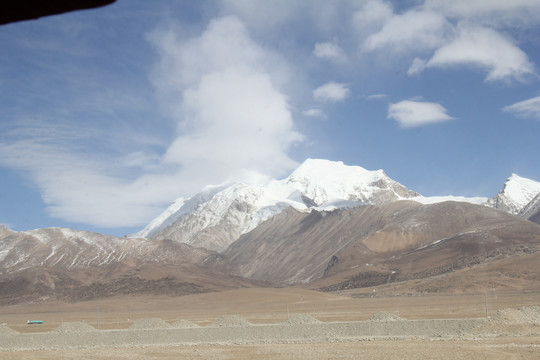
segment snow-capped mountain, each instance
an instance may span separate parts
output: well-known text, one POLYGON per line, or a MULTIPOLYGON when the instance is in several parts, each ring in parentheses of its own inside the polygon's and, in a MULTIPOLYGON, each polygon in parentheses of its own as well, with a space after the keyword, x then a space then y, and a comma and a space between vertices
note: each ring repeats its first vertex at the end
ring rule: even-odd
POLYGON ((356 205, 361 204, 381 204, 402 199, 409 199, 419 195, 388 177, 383 170, 370 171, 358 166, 347 166, 342 162, 308 159, 287 178, 283 181, 299 190, 319 207, 332 206, 333 203, 340 204, 344 202, 352 202, 356 205))
POLYGON ((530 203, 532 199, 540 193, 540 182, 521 177, 513 173, 507 180, 502 188, 497 195, 487 201, 486 205, 497 209, 505 211, 514 215, 517 215, 526 205, 530 203))
MULTIPOLYGON (((130 239, 62 228, 53 228, 16 232, 0 225, 0 299, 0 303, 53 295, 63 299, 87 299, 118 294, 145 293, 185 294, 225 289, 237 286, 253 286, 251 281, 231 274, 243 276, 258 280, 285 281, 311 281, 325 274, 338 276, 333 281, 347 280, 364 266, 369 282, 374 270, 364 250, 366 246, 379 256, 385 248, 392 253, 387 267, 379 268, 381 279, 389 279, 397 265, 394 258, 398 244, 414 247, 416 256, 426 249, 433 252, 412 262, 418 265, 422 258, 430 259, 428 266, 441 267, 435 256, 442 256, 449 261, 447 269, 457 268, 478 258, 457 259, 458 263, 452 263, 453 256, 439 254, 437 250, 445 244, 462 254, 464 249, 485 251, 485 244, 500 244, 502 219, 512 226, 507 228, 508 241, 494 256, 513 254, 528 256, 529 263, 535 265, 539 225, 486 207, 494 207, 540 223, 540 183, 514 175, 509 178, 500 192, 493 199, 445 196, 424 197, 388 177, 382 170, 370 171, 358 166, 348 166, 340 162, 306 159, 289 177, 279 180, 251 174, 245 182, 232 182, 206 187, 191 198, 179 198, 139 233, 130 239), (488 214, 489 226, 496 224, 496 233, 486 233, 486 225, 478 222, 488 214), (446 241, 451 236, 460 242, 446 241), (485 206, 473 206, 462 202, 467 202, 485 206), (359 240, 363 246, 355 247, 359 240)), ((410 272, 410 252, 406 252, 405 265, 410 272)))
POLYGON ((229 185, 206 189, 185 202, 179 209, 168 217, 163 217, 164 221, 149 232, 150 239, 169 239, 196 247, 204 247, 212 250, 221 251, 225 249, 243 233, 250 231, 262 222, 289 207, 293 207, 299 210, 307 210, 308 206, 302 195, 297 189, 279 181, 272 180, 262 185, 254 185, 243 183, 236 183, 229 185))
POLYGON ((382 170, 370 171, 358 166, 348 166, 340 162, 308 159, 288 177, 282 180, 259 181, 255 184, 235 183, 206 188, 198 194, 187 200, 178 200, 135 236, 148 237, 155 239, 169 239, 222 252, 241 235, 255 228, 264 221, 290 207, 300 210, 333 210, 339 208, 349 208, 362 205, 381 204, 403 199, 414 198, 420 196, 388 177, 382 170))
POLYGON ((208 186, 194 196, 188 199, 180 198, 176 199, 170 206, 157 217, 150 222, 145 228, 133 236, 136 237, 142 237, 147 238, 173 224, 184 216, 196 210, 199 205, 211 200, 214 195, 226 188, 223 184, 222 186, 208 186))
POLYGON ((224 250, 242 235, 254 229, 264 221, 280 213, 289 207, 302 211, 327 211, 352 208, 363 205, 380 205, 400 200, 410 199, 427 205, 447 201, 465 202, 492 207, 516 214, 540 191, 540 183, 514 175, 510 177, 499 194, 492 199, 484 197, 437 196, 425 197, 409 189, 387 176, 383 170, 370 171, 358 166, 349 166, 341 162, 317 159, 308 159, 289 176, 281 180, 268 179, 260 175, 255 177, 257 181, 227 183, 217 186, 208 186, 199 193, 188 199, 181 198, 176 201, 144 229, 135 236, 159 240, 167 239, 220 252, 224 250))

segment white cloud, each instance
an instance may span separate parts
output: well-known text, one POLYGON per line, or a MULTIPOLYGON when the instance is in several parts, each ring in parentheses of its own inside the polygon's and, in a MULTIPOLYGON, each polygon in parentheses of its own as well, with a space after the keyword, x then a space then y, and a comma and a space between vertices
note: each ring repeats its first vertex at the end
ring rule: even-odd
POLYGON ((488 1, 482 0, 427 0, 424 5, 425 8, 432 9, 443 12, 450 16, 468 17, 498 14, 498 16, 504 16, 513 15, 524 16, 528 13, 532 15, 540 10, 540 3, 536 0, 492 0, 488 1))
MULTIPOLYGON (((74 153, 50 144, 42 139, 29 138, 8 143, 2 142, 0 148, 3 156, 0 162, 3 166, 8 166, 27 173, 37 185, 42 195, 42 199, 47 206, 47 211, 51 216, 77 222, 107 227, 118 226, 133 226, 148 220, 148 216, 157 212, 160 207, 157 203, 165 201, 161 187, 151 189, 154 183, 144 186, 139 182, 130 182, 117 177, 106 175, 111 170, 97 158, 74 153)), ((117 164, 110 164, 111 167, 117 164)))
POLYGON ((387 95, 385 94, 373 94, 366 97, 367 100, 381 100, 387 98, 387 95))
POLYGON ((368 51, 385 48, 394 51, 403 51, 413 49, 430 49, 435 48, 444 43, 451 29, 451 26, 443 15, 437 12, 431 11, 425 11, 411 10, 401 14, 395 15, 388 19, 380 31, 370 35, 363 44, 368 51))
POLYGON ((393 16, 393 10, 389 3, 379 0, 370 0, 359 10, 354 13, 353 18, 354 23, 357 28, 363 29, 371 27, 377 27, 382 25, 382 24, 393 16))
POLYGON ((270 37, 279 36, 281 41, 291 30, 290 25, 299 23, 308 24, 311 31, 330 36, 334 35, 336 28, 342 28, 344 17, 351 14, 358 6, 358 2, 349 0, 343 1, 311 0, 292 1, 288 0, 258 1, 256 0, 223 0, 215 3, 223 15, 228 15, 233 14, 241 18, 247 25, 250 29, 254 29, 259 34, 263 34, 270 37))
POLYGON ((312 108, 304 111, 303 110, 303 115, 309 117, 313 117, 326 118, 326 114, 320 109, 316 108, 312 108))
POLYGON ((527 118, 531 118, 535 119, 540 120, 540 96, 529 99, 504 107, 503 110, 509 112, 513 113, 521 117, 527 118))
POLYGON ((489 1, 477 0, 458 0, 454 1, 436 0, 428 0, 423 4, 400 14, 394 13, 390 5, 379 0, 375 0, 365 5, 363 9, 355 14, 356 23, 372 24, 369 28, 370 34, 363 40, 363 48, 367 51, 401 52, 435 50, 434 55, 426 60, 416 58, 408 69, 408 75, 420 74, 426 68, 459 65, 471 65, 488 70, 486 81, 492 81, 516 79, 521 81, 534 72, 534 67, 525 53, 514 42, 510 37, 498 30, 512 31, 519 29, 529 28, 540 23, 540 3, 536 0, 518 0, 514 1, 498 0, 489 1))
POLYGON ((252 27, 265 27, 263 28, 273 27, 280 23, 288 21, 294 16, 298 9, 303 7, 298 1, 279 0, 275 0, 271 2, 264 1, 242 0, 221 0, 217 5, 223 8, 223 11, 228 15, 232 13, 240 17, 252 27))
POLYGON ((164 158, 164 162, 204 168, 209 167, 222 176, 230 169, 251 169, 275 175, 293 167, 295 163, 286 154, 285 150, 293 143, 302 139, 301 135, 294 131, 292 118, 285 96, 274 88, 268 74, 252 72, 234 69, 203 75, 197 88, 190 88, 184 92, 184 112, 189 119, 189 131, 179 136, 169 148, 164 158))
POLYGON ((336 63, 344 63, 348 61, 347 56, 344 51, 337 43, 333 42, 326 42, 322 43, 316 43, 314 48, 313 53, 316 57, 336 63))
POLYGON ((525 76, 533 73, 533 65, 529 60, 526 54, 520 49, 507 37, 492 29, 468 25, 460 25, 458 35, 454 40, 438 49, 430 60, 424 65, 427 67, 444 67, 460 65, 470 65, 482 68, 489 71, 485 81, 492 81, 513 79, 522 80, 525 76))
POLYGON ((351 93, 349 88, 347 84, 341 83, 329 82, 313 90, 313 97, 316 101, 325 102, 340 102, 345 100, 351 93))
POLYGON ((222 177, 227 170, 245 168, 268 172, 268 175, 275 175, 291 168, 295 163, 286 154, 288 147, 303 137, 295 131, 286 97, 275 85, 285 78, 287 70, 283 61, 275 54, 263 49, 250 38, 247 29, 236 17, 226 17, 212 21, 205 32, 201 36, 182 42, 169 30, 154 34, 150 37, 162 55, 162 65, 155 74, 154 83, 158 89, 164 89, 174 110, 173 114, 181 123, 181 133, 165 154, 164 161, 181 165, 200 167, 201 173, 213 173, 214 178, 222 177), (171 99, 170 93, 178 97, 171 99))
POLYGON ((452 120, 453 118, 447 114, 447 109, 437 103, 429 102, 422 102, 407 100, 396 103, 393 103, 389 105, 387 117, 396 120, 403 127, 407 128, 420 126, 428 124, 444 122, 445 121, 452 120))
POLYGON ((426 61, 424 60, 419 58, 415 58, 412 63, 407 72, 408 75, 410 76, 415 75, 420 73, 424 70, 426 63, 426 61))
POLYGON ((189 87, 196 86, 204 75, 213 72, 225 71, 229 69, 248 69, 253 72, 272 73, 274 81, 288 77, 286 65, 282 59, 274 53, 265 50, 252 40, 246 27, 238 18, 230 16, 212 20, 205 31, 201 35, 186 39, 179 36, 179 31, 172 28, 154 30, 146 36, 160 55, 160 62, 156 67, 151 78, 156 88, 166 94, 168 100, 179 104, 179 93, 189 87))
POLYGON ((287 66, 278 56, 255 43, 242 23, 237 18, 227 17, 212 21, 201 35, 188 39, 179 36, 173 28, 157 30, 147 37, 158 52, 160 59, 150 77, 158 96, 168 114, 178 125, 178 132, 168 144, 160 144, 161 153, 151 145, 129 153, 97 152, 84 147, 78 139, 87 136, 94 145, 101 142, 101 138, 78 129, 77 125, 44 134, 37 129, 11 130, 11 134, 0 132, 0 164, 23 171, 30 176, 40 190, 50 215, 61 219, 104 227, 143 226, 178 196, 190 196, 205 185, 222 182, 233 173, 241 173, 243 169, 257 170, 271 176, 282 176, 297 165, 287 154, 290 147, 302 139, 302 135, 295 131, 287 97, 278 87, 287 77, 287 66))

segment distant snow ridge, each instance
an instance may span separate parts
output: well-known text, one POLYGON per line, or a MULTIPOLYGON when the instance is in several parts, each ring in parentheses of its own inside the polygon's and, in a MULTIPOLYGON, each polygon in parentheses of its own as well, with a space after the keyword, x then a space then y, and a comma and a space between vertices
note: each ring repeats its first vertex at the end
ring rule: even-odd
POLYGON ((151 239, 169 239, 198 247, 204 247, 212 250, 221 251, 225 249, 242 234, 251 230, 264 221, 291 206, 299 210, 304 210, 308 208, 304 201, 301 193, 296 189, 276 180, 272 180, 262 185, 253 185, 242 183, 235 183, 228 186, 223 186, 210 197, 199 194, 190 199, 160 225, 155 227, 156 230, 149 233, 151 239))
POLYGON ((485 205, 516 215, 536 197, 540 192, 540 182, 521 177, 513 173, 507 180, 503 187, 497 195, 487 201, 485 205))
POLYGON ((153 220, 142 230, 131 237, 141 237, 146 238, 150 236, 154 233, 158 232, 169 226, 187 214, 195 210, 200 204, 208 201, 217 193, 227 187, 222 185, 220 186, 207 186, 199 193, 189 199, 179 198, 172 203, 169 207, 153 220))
POLYGON ((431 204, 439 203, 449 201, 460 202, 464 202, 479 205, 484 205, 488 201, 488 197, 475 197, 453 196, 450 195, 446 196, 427 196, 429 197, 420 196, 412 199, 410 199, 426 205, 431 204))

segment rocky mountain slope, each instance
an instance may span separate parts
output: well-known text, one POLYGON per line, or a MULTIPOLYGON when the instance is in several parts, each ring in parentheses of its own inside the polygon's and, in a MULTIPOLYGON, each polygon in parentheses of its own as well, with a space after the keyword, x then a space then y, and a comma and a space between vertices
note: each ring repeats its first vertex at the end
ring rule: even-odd
POLYGON ((540 193, 538 193, 526 206, 522 208, 520 212, 519 211, 518 216, 529 220, 534 222, 540 224, 540 193))
POLYGON ((265 222, 252 231, 242 236, 223 254, 232 262, 238 265, 238 275, 256 279, 287 283, 310 282, 320 279, 326 280, 318 283, 337 287, 359 287, 379 285, 384 283, 436 276, 498 259, 529 253, 534 253, 540 249, 540 226, 503 212, 485 207, 466 203, 448 202, 426 205, 411 201, 401 201, 383 205, 358 207, 348 210, 303 213, 290 209, 265 222))
POLYGON ((170 241, 153 241, 140 238, 136 239, 122 238, 81 231, 58 228, 41 229, 23 232, 14 232, 0 225, 0 302, 31 300, 50 297, 77 300, 121 294, 150 293, 184 294, 218 290, 243 286, 252 286, 251 282, 227 275, 228 265, 219 260, 220 256, 208 250, 170 241), (203 264, 208 261, 212 262, 212 268, 203 264))
POLYGON ((197 263, 205 259, 211 253, 204 249, 195 249, 183 244, 168 242, 154 242, 139 238, 123 238, 63 228, 49 228, 20 232, 12 231, 4 227, 0 227, 0 235, 2 239, 0 251, 0 268, 2 273, 9 273, 23 270, 30 267, 54 267, 68 270, 81 269, 93 269, 99 266, 125 262, 127 263, 146 258, 150 258, 158 262, 166 263, 189 262, 197 263))

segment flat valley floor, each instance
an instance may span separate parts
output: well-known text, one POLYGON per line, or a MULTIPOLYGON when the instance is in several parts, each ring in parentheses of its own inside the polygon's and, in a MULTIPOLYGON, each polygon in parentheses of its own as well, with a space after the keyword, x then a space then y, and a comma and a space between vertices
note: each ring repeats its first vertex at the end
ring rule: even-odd
POLYGON ((40 302, 31 304, 6 305, 0 308, 0 359, 283 359, 526 359, 540 359, 540 292, 499 292, 494 291, 478 294, 449 294, 414 296, 380 296, 375 292, 369 296, 352 292, 326 293, 296 288, 251 288, 178 297, 152 296, 130 296, 75 303, 40 302), (43 325, 28 325, 26 320, 43 320, 43 325))

